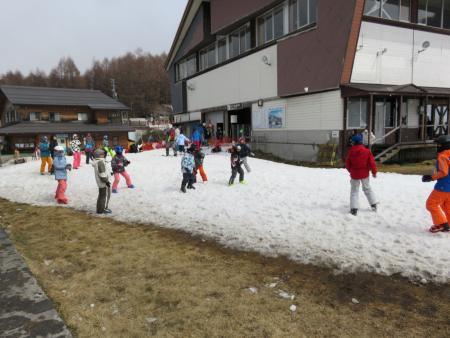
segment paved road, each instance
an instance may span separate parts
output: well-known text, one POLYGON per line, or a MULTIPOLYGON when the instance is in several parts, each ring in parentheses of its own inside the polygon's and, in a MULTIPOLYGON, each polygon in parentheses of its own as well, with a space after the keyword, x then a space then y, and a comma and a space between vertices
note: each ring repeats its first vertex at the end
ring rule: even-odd
POLYGON ((59 316, 51 302, 37 283, 22 258, 17 252, 4 231, 0 228, 0 337, 10 338, 27 337, 72 337, 65 324, 59 316))

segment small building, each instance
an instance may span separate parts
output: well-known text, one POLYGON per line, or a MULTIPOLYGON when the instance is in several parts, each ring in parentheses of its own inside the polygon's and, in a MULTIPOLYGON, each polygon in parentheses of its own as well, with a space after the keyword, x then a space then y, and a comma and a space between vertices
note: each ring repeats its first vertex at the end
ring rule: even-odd
POLYGON ((396 156, 423 158, 434 154, 431 139, 450 132, 448 125, 450 98, 450 1, 400 0, 390 1, 368 0, 207 0, 189 0, 186 9, 168 57, 166 68, 171 80, 171 90, 175 122, 188 127, 204 122, 211 123, 232 139, 242 136, 251 136, 254 148, 291 160, 317 161, 322 144, 335 145, 341 157, 345 156, 351 133, 367 129, 375 135, 374 144, 380 160, 386 161, 396 156))
POLYGON ((33 152, 41 137, 54 135, 61 146, 67 148, 73 134, 79 134, 81 141, 89 132, 99 147, 106 134, 111 145, 120 145, 126 146, 128 142, 128 133, 136 129, 128 124, 128 107, 97 90, 51 88, 2 85, 0 89, 0 137, 3 138, 4 149, 9 152, 15 149, 26 152, 33 152))

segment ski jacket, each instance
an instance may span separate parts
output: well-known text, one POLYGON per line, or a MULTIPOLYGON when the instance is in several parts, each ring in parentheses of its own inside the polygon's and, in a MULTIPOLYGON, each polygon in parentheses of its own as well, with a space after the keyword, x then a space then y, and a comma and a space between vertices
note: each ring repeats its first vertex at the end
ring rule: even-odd
POLYGON ((57 145, 58 147, 58 144, 56 140, 52 139, 49 144, 49 149, 52 156, 53 156, 54 152, 54 149, 57 145))
POLYGON ((205 157, 205 154, 201 151, 199 150, 194 153, 195 163, 195 167, 198 168, 201 166, 203 166, 203 162, 205 157))
POLYGON ((242 162, 240 156, 238 152, 232 152, 231 155, 230 160, 231 164, 231 168, 233 168, 240 167, 242 162))
POLYGON ((70 143, 71 148, 73 152, 80 152, 80 147, 81 143, 80 140, 76 139, 73 139, 70 143))
POLYGON ((85 152, 93 152, 95 144, 93 139, 91 138, 93 137, 87 138, 86 137, 85 146, 85 152))
POLYGON ((187 153, 182 157, 181 164, 181 168, 183 173, 192 173, 195 166, 195 160, 193 155, 189 153, 187 153))
POLYGON ((53 167, 56 181, 57 180, 67 180, 67 164, 66 159, 64 155, 60 156, 55 156, 55 157, 53 161, 53 167))
POLYGON ((184 134, 180 134, 177 138, 176 140, 176 144, 179 145, 185 146, 186 142, 190 142, 190 141, 184 134))
POLYGON ((196 129, 193 134, 192 136, 192 140, 193 142, 197 142, 201 141, 201 134, 199 130, 197 129, 196 129))
POLYGON ((50 157, 50 151, 48 142, 41 142, 39 147, 40 151, 41 157, 50 157))
POLYGON ((130 161, 129 161, 122 155, 116 154, 116 156, 112 159, 111 164, 113 173, 121 173, 125 172, 125 167, 129 165, 130 161))
POLYGON ((250 148, 249 145, 245 144, 240 144, 241 149, 239 153, 239 156, 242 158, 244 158, 251 155, 251 153, 252 153, 250 148))
POLYGON ((368 178, 371 170, 373 175, 376 175, 377 171, 376 163, 372 154, 370 150, 359 144, 352 146, 347 156, 346 163, 346 168, 349 172, 352 179, 364 179, 368 178))
POLYGON ((450 150, 446 150, 438 153, 438 158, 436 164, 436 171, 432 178, 434 180, 438 180, 434 188, 436 190, 444 192, 450 192, 450 178, 449 174, 450 160, 450 150))
POLYGON ((97 185, 100 188, 106 188, 109 184, 109 175, 107 170, 107 166, 104 158, 98 158, 93 160, 92 165, 94 168, 95 177, 97 185))

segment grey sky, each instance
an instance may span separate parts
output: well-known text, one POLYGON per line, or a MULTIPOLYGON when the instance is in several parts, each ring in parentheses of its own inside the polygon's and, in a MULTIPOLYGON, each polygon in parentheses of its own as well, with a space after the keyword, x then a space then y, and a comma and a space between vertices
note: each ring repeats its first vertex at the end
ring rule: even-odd
POLYGON ((62 56, 71 56, 82 73, 92 64, 93 59, 109 58, 142 48, 144 52, 159 53, 168 52, 186 4, 188 0, 16 0, 12 1, 0 0, 1 10, 0 31, 2 31, 0 57, 0 74, 10 70, 19 70, 25 74, 38 68, 47 72, 54 67, 62 56))

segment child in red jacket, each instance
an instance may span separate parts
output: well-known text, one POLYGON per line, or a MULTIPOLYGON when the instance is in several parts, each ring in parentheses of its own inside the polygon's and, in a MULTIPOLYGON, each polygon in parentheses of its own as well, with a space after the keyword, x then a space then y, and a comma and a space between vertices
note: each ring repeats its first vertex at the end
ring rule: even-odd
POLYGON ((362 145, 363 137, 359 134, 352 137, 353 146, 351 148, 347 156, 346 163, 346 168, 349 172, 351 177, 351 184, 350 211, 352 215, 357 215, 359 204, 359 188, 362 183, 362 189, 370 204, 373 211, 376 211, 378 202, 374 193, 370 186, 369 176, 371 170, 373 178, 376 178, 377 173, 377 169, 374 158, 370 150, 366 148, 362 145))

